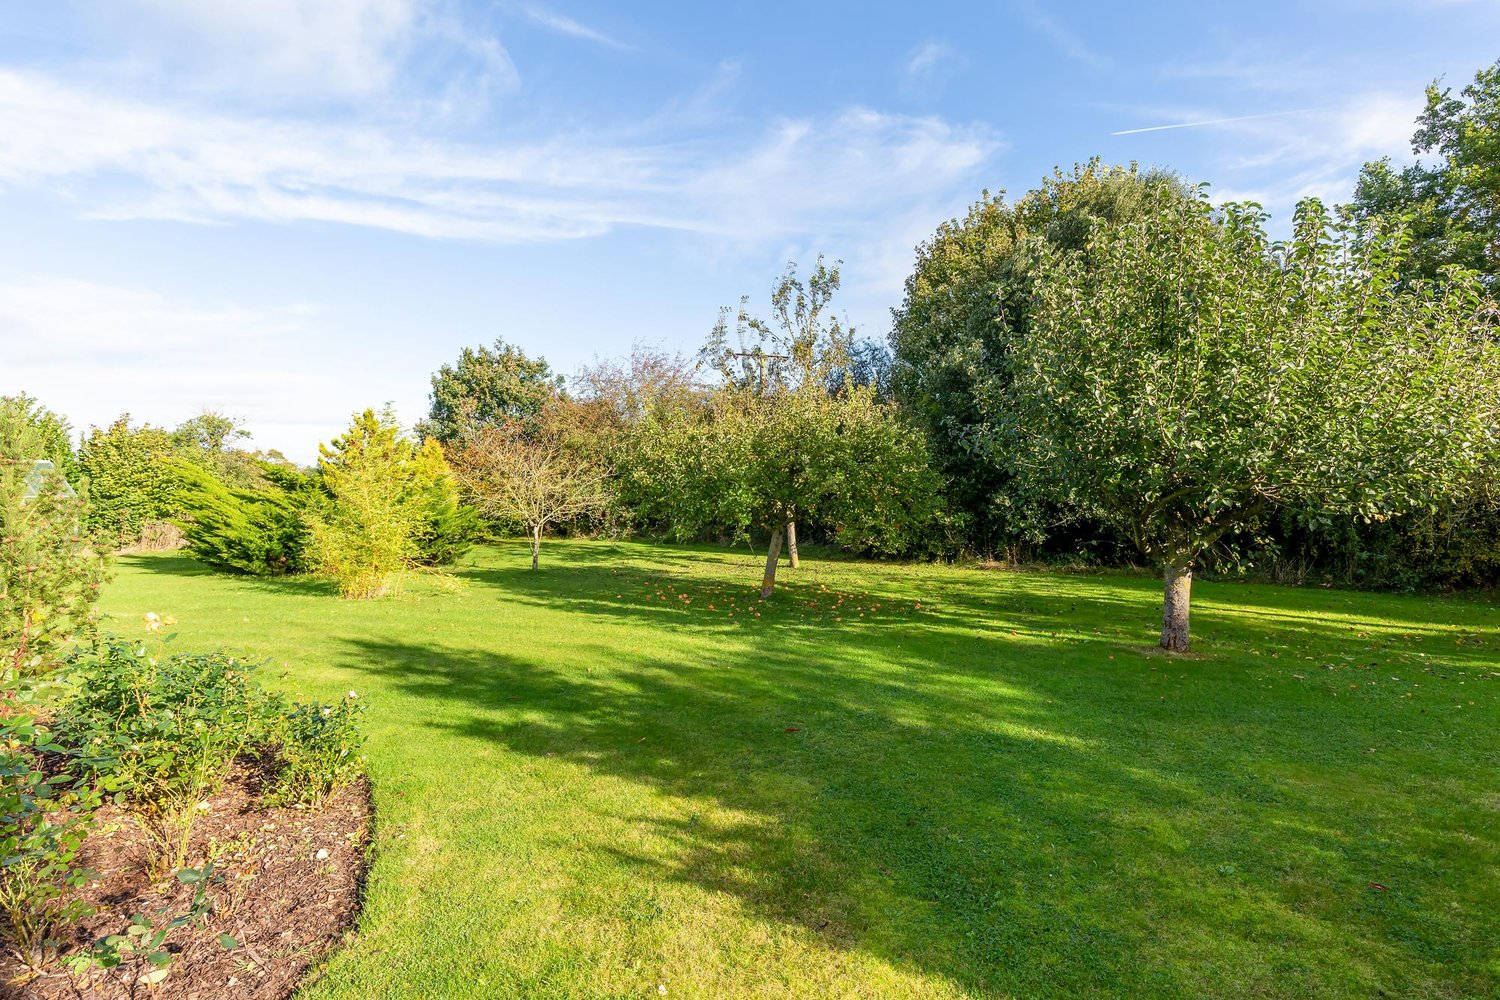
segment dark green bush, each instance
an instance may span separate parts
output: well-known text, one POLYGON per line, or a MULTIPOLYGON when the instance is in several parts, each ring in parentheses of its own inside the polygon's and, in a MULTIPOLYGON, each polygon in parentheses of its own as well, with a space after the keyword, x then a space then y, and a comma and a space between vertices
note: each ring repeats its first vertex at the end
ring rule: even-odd
POLYGON ((1253 559, 1257 568, 1280 568, 1274 575, 1292 582, 1319 580, 1343 586, 1402 591, 1443 590, 1500 585, 1500 490, 1489 484, 1436 507, 1384 522, 1364 524, 1352 520, 1284 513, 1269 526, 1269 544, 1253 559))
POLYGON ((473 508, 462 504, 455 488, 445 479, 425 487, 419 518, 414 534, 415 560, 421 566, 444 566, 453 564, 470 548, 478 533, 478 518, 473 508))
POLYGON ((116 548, 136 543, 147 524, 168 520, 176 511, 175 480, 162 460, 173 450, 170 434, 166 430, 148 425, 133 426, 128 415, 123 415, 106 429, 93 428, 79 449, 78 460, 80 471, 87 481, 89 504, 85 525, 106 547, 116 548))
POLYGON ((189 551, 197 558, 217 568, 261 576, 295 573, 305 569, 304 554, 307 542, 307 530, 303 515, 312 486, 302 474, 270 466, 267 474, 268 485, 258 489, 231 487, 201 466, 180 458, 167 462, 177 479, 178 524, 187 536, 189 551))

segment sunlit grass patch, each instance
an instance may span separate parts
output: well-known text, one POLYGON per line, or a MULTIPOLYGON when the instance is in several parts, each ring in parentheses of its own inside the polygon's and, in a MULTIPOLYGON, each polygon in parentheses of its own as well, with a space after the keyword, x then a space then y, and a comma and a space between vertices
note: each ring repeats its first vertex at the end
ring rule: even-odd
POLYGON ((376 859, 361 927, 309 996, 509 996, 850 996, 1482 996, 1500 991, 1500 867, 1495 777, 1500 751, 1500 615, 1486 599, 1401 597, 1200 582, 1191 660, 1146 653, 1160 605, 1157 581, 1125 575, 1035 574, 808 559, 761 602, 755 553, 564 540, 533 574, 524 545, 481 550, 458 573, 461 591, 416 580, 399 599, 343 603, 316 583, 216 577, 175 556, 129 558, 105 601, 117 614, 174 613, 185 647, 228 645, 270 658, 295 691, 327 699, 354 688, 366 703, 377 811, 376 859))

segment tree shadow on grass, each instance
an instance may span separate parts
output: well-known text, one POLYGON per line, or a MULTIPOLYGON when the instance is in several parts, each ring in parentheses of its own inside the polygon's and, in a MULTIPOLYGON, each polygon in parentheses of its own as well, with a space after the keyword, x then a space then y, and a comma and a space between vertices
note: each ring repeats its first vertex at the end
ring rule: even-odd
MULTIPOLYGON (((341 667, 422 702, 411 725, 454 736, 454 753, 479 745, 637 785, 660 795, 593 802, 591 783, 569 785, 604 829, 634 828, 641 837, 583 841, 645 885, 683 885, 730 896, 756 917, 832 949, 876 956, 904 971, 946 979, 970 992, 1068 996, 1105 994, 1492 995, 1500 985, 1488 943, 1500 933, 1481 858, 1500 856, 1500 828, 1476 802, 1488 786, 1473 762, 1500 759, 1494 733, 1469 729, 1461 710, 1386 692, 1388 673, 1353 676, 1356 666, 1388 661, 1402 632, 1421 640, 1428 668, 1472 675, 1500 660, 1495 633, 1420 621, 1417 604, 1377 598, 1332 615, 1330 594, 1221 583, 1202 588, 1205 660, 1137 656, 1159 600, 1154 580, 927 571, 913 582, 900 567, 863 566, 856 574, 799 570, 768 605, 755 600, 753 560, 737 553, 562 545, 542 572, 483 563, 462 568, 480 611, 486 598, 555 611, 558 634, 428 642, 371 635, 349 637, 341 667), (525 655, 536 641, 563 649, 525 655), (688 806, 656 808, 662 794, 688 806)), ((191 559, 147 557, 151 571, 202 575, 191 559)), ((314 597, 303 580, 265 580, 267 591, 314 597)), ((558 846, 576 845, 577 831, 556 830, 558 846)))
MULTIPOLYGON (((960 607, 898 633, 874 629, 831 635, 817 609, 778 621, 720 625, 679 617, 719 643, 696 658, 590 641, 586 625, 570 640, 579 658, 616 664, 606 674, 579 674, 503 650, 413 644, 372 637, 350 640, 348 666, 433 705, 429 726, 530 758, 560 760, 712 808, 712 816, 599 811, 599 820, 647 831, 650 841, 592 844, 647 884, 678 883, 732 896, 760 919, 790 927, 825 947, 872 954, 901 969, 943 978, 972 993, 1034 996, 1234 994, 1365 995, 1417 986, 1463 995, 1496 987, 1458 921, 1435 916, 1437 888, 1411 845, 1393 843, 1392 801, 1412 802, 1405 780, 1361 759, 1327 759, 1386 733, 1363 713, 1332 704, 1320 720, 1254 690, 1244 666, 1176 684, 1142 664, 1120 669, 1105 658, 1118 643, 1080 628, 959 634, 976 610, 960 607), (1376 896, 1365 884, 1377 876, 1405 888, 1376 896), (1340 782, 1361 787, 1361 796, 1339 800, 1340 782), (1221 696, 1238 682, 1240 706, 1221 696), (1311 784, 1285 777, 1318 770, 1311 784)), ((505 589, 508 599, 550 604, 587 617, 663 627, 680 610, 660 607, 654 574, 601 564, 595 578, 478 569, 470 576, 505 589), (638 603, 610 596, 622 582, 640 586, 638 603)), ((1078 597, 1028 595, 1001 623, 1035 627, 1078 612, 1078 597)), ((815 586, 794 584, 786 603, 817 600, 815 586)))
MULTIPOLYGON (((864 701, 892 706, 901 693, 871 678, 851 685, 827 659, 820 670, 780 669, 771 677, 746 675, 743 663, 708 666, 645 660, 626 674, 591 682, 486 650, 440 649, 371 639, 351 643, 352 663, 410 694, 443 702, 443 718, 467 705, 475 711, 435 725, 454 734, 536 758, 564 759, 713 808, 712 815, 617 814, 599 817, 649 831, 671 846, 663 851, 602 842, 593 846, 648 883, 671 881, 732 895, 760 919, 797 926, 825 947, 863 949, 899 967, 944 977, 971 991, 1184 992, 1171 967, 1142 965, 1136 958, 1147 946, 1146 928, 1107 918, 1082 899, 1088 882, 1076 879, 1059 893, 1056 876, 1072 867, 1070 844, 1107 819, 1108 806, 1091 800, 1084 787, 1105 781, 1107 769, 1082 739, 1044 729, 1045 717, 1026 692, 1016 692, 1005 712, 1010 729, 946 728, 925 719, 907 722, 864 701), (1047 789, 1065 772, 1081 787, 1047 789), (514 705, 511 722, 494 713, 514 705)), ((559 840, 576 848, 576 831, 558 831, 559 840)))
POLYGON ((158 575, 181 577, 215 576, 232 582, 236 585, 261 593, 292 597, 338 597, 338 589, 333 583, 321 577, 309 574, 266 576, 227 572, 211 566, 189 555, 180 554, 153 553, 118 557, 120 562, 136 570, 158 575))

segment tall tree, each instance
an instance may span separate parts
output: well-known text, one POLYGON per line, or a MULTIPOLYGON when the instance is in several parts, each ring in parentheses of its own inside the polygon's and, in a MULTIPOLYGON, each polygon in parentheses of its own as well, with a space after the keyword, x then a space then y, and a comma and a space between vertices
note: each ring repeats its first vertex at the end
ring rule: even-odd
POLYGON ((205 409, 198 415, 180 424, 172 433, 173 442, 180 450, 219 453, 225 451, 232 441, 248 438, 251 434, 244 427, 243 420, 225 415, 216 411, 205 409))
POLYGON ((726 384, 763 395, 826 383, 832 374, 849 366, 855 331, 831 311, 830 303, 841 282, 840 261, 829 267, 821 253, 806 280, 799 276, 796 262, 788 263, 771 295, 773 324, 750 314, 748 296, 743 297, 737 313, 724 307, 700 355, 702 362, 718 372, 726 384), (734 316, 734 337, 730 337, 730 315, 734 316))
POLYGON ((700 403, 706 391, 699 374, 700 364, 679 353, 671 353, 645 345, 635 344, 627 358, 599 360, 582 368, 571 381, 571 389, 583 400, 603 407, 613 425, 623 428, 638 422, 650 412, 665 407, 691 407, 700 403))
POLYGON ((946 222, 918 249, 915 270, 906 280, 903 304, 893 311, 891 384, 894 395, 925 429, 954 507, 968 515, 968 544, 984 552, 1044 543, 1057 528, 1058 514, 1016 488, 1013 445, 1005 438, 1015 348, 1029 332, 1039 245, 1063 251, 1080 250, 1097 228, 1130 222, 1146 210, 1160 191, 1187 200, 1192 192, 1172 175, 1104 165, 1096 159, 1065 174, 1059 170, 1013 203, 987 193, 963 218, 946 222))
POLYGON ((1419 162, 1398 170, 1388 158, 1366 164, 1359 177, 1352 208, 1361 221, 1401 219, 1410 231, 1413 247, 1402 276, 1409 278, 1437 279, 1444 268, 1453 265, 1479 272, 1492 292, 1500 288, 1500 63, 1480 71, 1458 95, 1435 80, 1427 89, 1425 106, 1412 139, 1412 152, 1435 157, 1429 162, 1419 162))
POLYGON ((456 446, 467 436, 484 427, 502 425, 515 420, 530 421, 548 400, 561 393, 564 379, 554 374, 544 358, 531 359, 519 348, 497 338, 492 347, 463 348, 455 365, 444 364, 432 377, 429 416, 415 427, 419 436, 435 438, 444 445, 456 446))
POLYGON ((71 483, 78 478, 77 461, 72 445, 72 430, 67 419, 44 406, 34 397, 21 393, 14 396, 0 396, 0 407, 30 428, 35 443, 31 447, 37 452, 31 457, 50 461, 71 483))
POLYGON ((1163 648, 1187 651, 1193 566, 1208 547, 1277 506, 1301 505, 1377 520, 1419 506, 1465 480, 1489 447, 1500 381, 1492 317, 1474 277, 1401 290, 1396 279, 1405 260, 1402 234, 1369 234, 1331 220, 1315 200, 1300 205, 1291 241, 1271 243, 1257 207, 1228 206, 1220 216, 1203 200, 1187 202, 1164 193, 1136 222, 1095 230, 1081 252, 1068 253, 1037 240, 1039 267, 1029 333, 1016 346, 1010 408, 1024 472, 1035 487, 1060 502, 1082 507, 1125 533, 1164 572, 1163 648))
POLYGON ((197 415, 178 425, 171 433, 174 455, 199 466, 231 488, 254 491, 264 490, 268 485, 264 469, 265 462, 286 464, 284 457, 275 452, 268 454, 254 453, 235 447, 235 443, 251 437, 242 420, 206 408, 197 415))
MULTIPOLYGON (((729 337, 729 308, 723 309, 699 358, 717 371, 726 386, 766 400, 788 393, 837 392, 854 381, 854 328, 841 321, 829 305, 841 282, 840 260, 829 266, 821 253, 807 279, 799 277, 796 262, 789 262, 771 295, 773 324, 750 314, 748 297, 743 297, 735 319, 735 337, 729 337)), ((784 530, 791 567, 798 567, 799 555, 796 537, 797 509, 795 503, 789 506, 784 530)), ((779 552, 781 533, 777 533, 775 547, 779 552)))

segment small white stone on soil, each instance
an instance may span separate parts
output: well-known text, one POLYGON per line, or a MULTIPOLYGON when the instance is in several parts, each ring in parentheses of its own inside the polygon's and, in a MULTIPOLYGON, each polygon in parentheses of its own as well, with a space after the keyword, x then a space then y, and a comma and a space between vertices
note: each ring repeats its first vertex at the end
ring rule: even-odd
POLYGON ((315 855, 315 860, 322 861, 328 859, 330 855, 330 851, 325 848, 317 851, 315 855))

